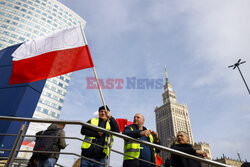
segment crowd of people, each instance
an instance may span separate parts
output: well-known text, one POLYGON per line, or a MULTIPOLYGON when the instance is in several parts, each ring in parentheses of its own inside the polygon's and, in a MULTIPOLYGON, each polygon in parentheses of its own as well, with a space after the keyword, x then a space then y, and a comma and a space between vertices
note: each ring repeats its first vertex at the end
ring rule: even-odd
MULTIPOLYGON (((114 137, 101 131, 96 131, 83 125, 81 129, 81 134, 85 136, 81 146, 82 152, 82 157, 80 160, 80 167, 104 167, 105 162, 110 154, 110 147, 113 143, 114 137)), ((53 151, 58 153, 43 154, 34 152, 29 162, 29 167, 54 167, 59 157, 60 150, 66 147, 64 127, 64 124, 51 124, 46 131, 41 131, 36 134, 37 136, 42 135, 51 134, 48 132, 55 131, 54 135, 58 136, 58 138, 50 139, 52 146, 48 146, 48 142, 44 142, 41 138, 37 137, 35 147, 34 145, 34 150, 43 151, 53 151), (46 143, 46 146, 45 146, 40 143, 46 143)), ((160 153, 160 150, 136 142, 124 140, 124 148, 123 167, 155 167, 156 159, 156 153, 160 153)), ((133 124, 126 126, 122 133, 130 137, 160 145, 160 140, 157 132, 149 129, 144 126, 145 119, 143 115, 139 113, 134 115, 133 124)), ((118 124, 115 118, 111 116, 110 109, 106 106, 100 106, 98 112, 98 117, 90 119, 87 123, 115 132, 120 132, 118 124)), ((198 156, 203 158, 207 157, 207 153, 201 150, 195 150, 189 142, 189 137, 187 133, 183 131, 179 131, 171 147, 171 148, 188 154, 198 156)), ((169 158, 165 162, 165 167, 201 167, 201 162, 175 154, 171 154, 169 158)))

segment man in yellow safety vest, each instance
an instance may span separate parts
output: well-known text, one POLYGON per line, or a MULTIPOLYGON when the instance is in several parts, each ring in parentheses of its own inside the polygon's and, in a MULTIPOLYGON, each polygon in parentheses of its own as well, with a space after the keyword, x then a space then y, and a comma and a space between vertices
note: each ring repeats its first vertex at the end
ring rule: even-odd
MULTIPOLYGON (((108 135, 102 132, 95 131, 86 127, 82 126, 81 133, 81 134, 85 136, 84 140, 82 144, 82 156, 92 159, 93 161, 84 158, 81 159, 81 167, 103 167, 105 166, 95 162, 94 161, 97 161, 101 163, 105 163, 105 157, 109 156, 110 150, 108 146, 108 135), (103 148, 96 145, 98 145, 105 147, 103 148)), ((109 109, 106 105, 107 111, 107 113, 104 107, 105 106, 101 106, 98 111, 99 111, 99 117, 97 118, 93 118, 86 123, 90 123, 93 125, 107 129, 115 132, 119 132, 119 127, 115 119, 115 118, 112 117, 109 109)), ((113 142, 113 136, 111 139, 111 146, 113 142)))
MULTIPOLYGON (((156 152, 155 148, 150 147, 139 143, 124 140, 124 153, 128 155, 130 156, 128 156, 124 155, 123 167, 151 167, 156 166, 142 161, 141 161, 135 158, 139 158, 150 162, 156 163, 156 152)), ((123 134, 130 136, 130 137, 158 144, 160 143, 158 133, 154 131, 150 130, 149 130, 143 126, 144 124, 144 116, 141 114, 137 113, 136 115, 135 113, 133 124, 128 126, 124 128, 123 134)))

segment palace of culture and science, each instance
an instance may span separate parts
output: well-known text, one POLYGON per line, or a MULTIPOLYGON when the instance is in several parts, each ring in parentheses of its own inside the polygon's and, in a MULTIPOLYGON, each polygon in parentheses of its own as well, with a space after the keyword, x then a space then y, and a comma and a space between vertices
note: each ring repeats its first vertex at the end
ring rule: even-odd
MULTIPOLYGON (((166 83, 164 86, 164 93, 162 94, 163 98, 163 105, 159 107, 158 106, 155 108, 156 122, 157 132, 159 133, 159 137, 161 140, 161 144, 164 146, 170 147, 173 142, 176 135, 178 131, 182 131, 187 132, 190 138, 190 144, 194 144, 194 143, 189 115, 187 105, 182 105, 177 103, 176 97, 176 93, 173 91, 172 86, 169 82, 167 72, 165 68, 166 83)), ((167 152, 163 152, 162 151, 161 156, 162 160, 167 158, 167 152)))

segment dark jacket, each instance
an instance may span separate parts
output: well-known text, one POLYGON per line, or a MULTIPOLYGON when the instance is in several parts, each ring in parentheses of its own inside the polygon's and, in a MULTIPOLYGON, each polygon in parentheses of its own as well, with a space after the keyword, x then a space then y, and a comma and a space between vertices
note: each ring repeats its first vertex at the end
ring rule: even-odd
MULTIPOLYGON (((82 149, 82 156, 84 156, 90 158, 103 158, 106 156, 103 152, 103 148, 96 146, 93 144, 86 150, 82 149)), ((92 129, 82 126, 81 130, 81 134, 87 136, 92 137, 96 137, 96 139, 92 141, 94 143, 99 145, 104 146, 105 142, 105 134, 100 137, 97 131, 95 131, 92 129)), ((112 116, 109 120, 110 120, 111 131, 118 132, 120 132, 119 127, 116 121, 112 116)), ((99 118, 98 128, 99 127, 106 128, 106 122, 108 121, 103 121, 103 120, 99 118)), ((86 122, 89 123, 91 123, 91 120, 90 120, 86 122)))
MULTIPOLYGON (((141 138, 142 136, 140 134, 141 131, 147 130, 147 128, 143 127, 143 130, 139 130, 137 125, 136 124, 132 124, 132 125, 127 126, 122 133, 133 138, 141 138), (132 131, 130 127, 132 127, 133 131, 132 131)), ((136 159, 132 160, 124 160, 123 167, 128 167, 132 166, 135 167, 139 167, 140 165, 140 161, 136 159)), ((155 153, 153 149, 153 148, 150 147, 151 153, 151 160, 154 160, 151 162, 155 163, 154 153, 155 153)), ((154 141, 155 144, 160 144, 159 140, 158 142, 154 141)), ((148 138, 147 136, 147 141, 150 142, 149 136, 148 138)), ((156 149, 157 154, 159 152, 161 151, 156 149)), ((151 165, 152 167, 156 165, 151 165)))
MULTIPOLYGON (((65 138, 57 138, 57 140, 56 145, 53 146, 53 150, 57 152, 60 152, 60 150, 65 148, 66 146, 65 138)), ((56 136, 65 137, 65 131, 62 129, 61 128, 58 124, 52 124, 46 129, 49 130, 53 130, 58 131, 56 135, 56 136)), ((55 154, 51 154, 50 157, 51 158, 59 159, 57 158, 59 158, 59 154, 57 153, 53 153, 55 154)))
POLYGON ((240 166, 243 167, 250 167, 250 163, 249 162, 245 162, 240 166))
MULTIPOLYGON (((36 153, 34 152, 29 160, 27 167, 37 167, 38 165, 39 153, 36 153)), ((42 135, 43 131, 40 131, 36 133, 36 136, 42 135)), ((37 145, 36 143, 33 149, 33 150, 37 150, 37 145)))
MULTIPOLYGON (((186 158, 178 155, 172 154, 171 155, 171 159, 172 167, 201 167, 201 163, 192 159, 186 158)), ((181 151, 185 153, 191 154, 192 155, 196 155, 196 150, 192 148, 192 145, 190 144, 175 144, 171 146, 171 148, 176 150, 181 151)))

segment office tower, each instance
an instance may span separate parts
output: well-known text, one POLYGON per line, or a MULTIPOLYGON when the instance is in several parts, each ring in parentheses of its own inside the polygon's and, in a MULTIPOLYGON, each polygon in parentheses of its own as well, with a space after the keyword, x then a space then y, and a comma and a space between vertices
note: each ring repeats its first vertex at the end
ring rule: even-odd
MULTIPOLYGON (((83 19, 71 10, 62 4, 54 0, 0 0, 0 49, 32 39, 36 38, 36 37, 45 35, 51 32, 62 29, 72 26, 80 24, 84 27, 86 23, 83 19)), ((47 80, 44 88, 36 108, 33 116, 34 118, 55 119, 59 118, 63 106, 64 98, 66 94, 68 85, 70 80, 70 74, 67 74, 53 78, 47 80)), ((43 130, 47 128, 48 124, 30 124, 27 134, 34 135, 37 131, 43 130)), ((31 149, 34 144, 33 142, 34 138, 25 138, 21 149, 31 149)), ((26 153, 21 153, 17 156, 22 157, 27 157, 26 153)))
MULTIPOLYGON (((177 103, 176 97, 176 93, 173 90, 172 86, 169 82, 167 72, 165 68, 166 85, 165 83, 164 88, 164 93, 162 94, 163 98, 163 105, 159 107, 158 106, 155 108, 156 122, 157 132, 159 133, 159 137, 161 141, 161 144, 164 146, 170 147, 173 142, 175 137, 176 137, 178 131, 184 131, 189 134, 190 139, 190 143, 193 144, 194 142, 192 132, 191 125, 189 117, 187 105, 182 105, 177 103)), ((164 160, 168 157, 168 153, 162 151, 161 156, 164 160)))

